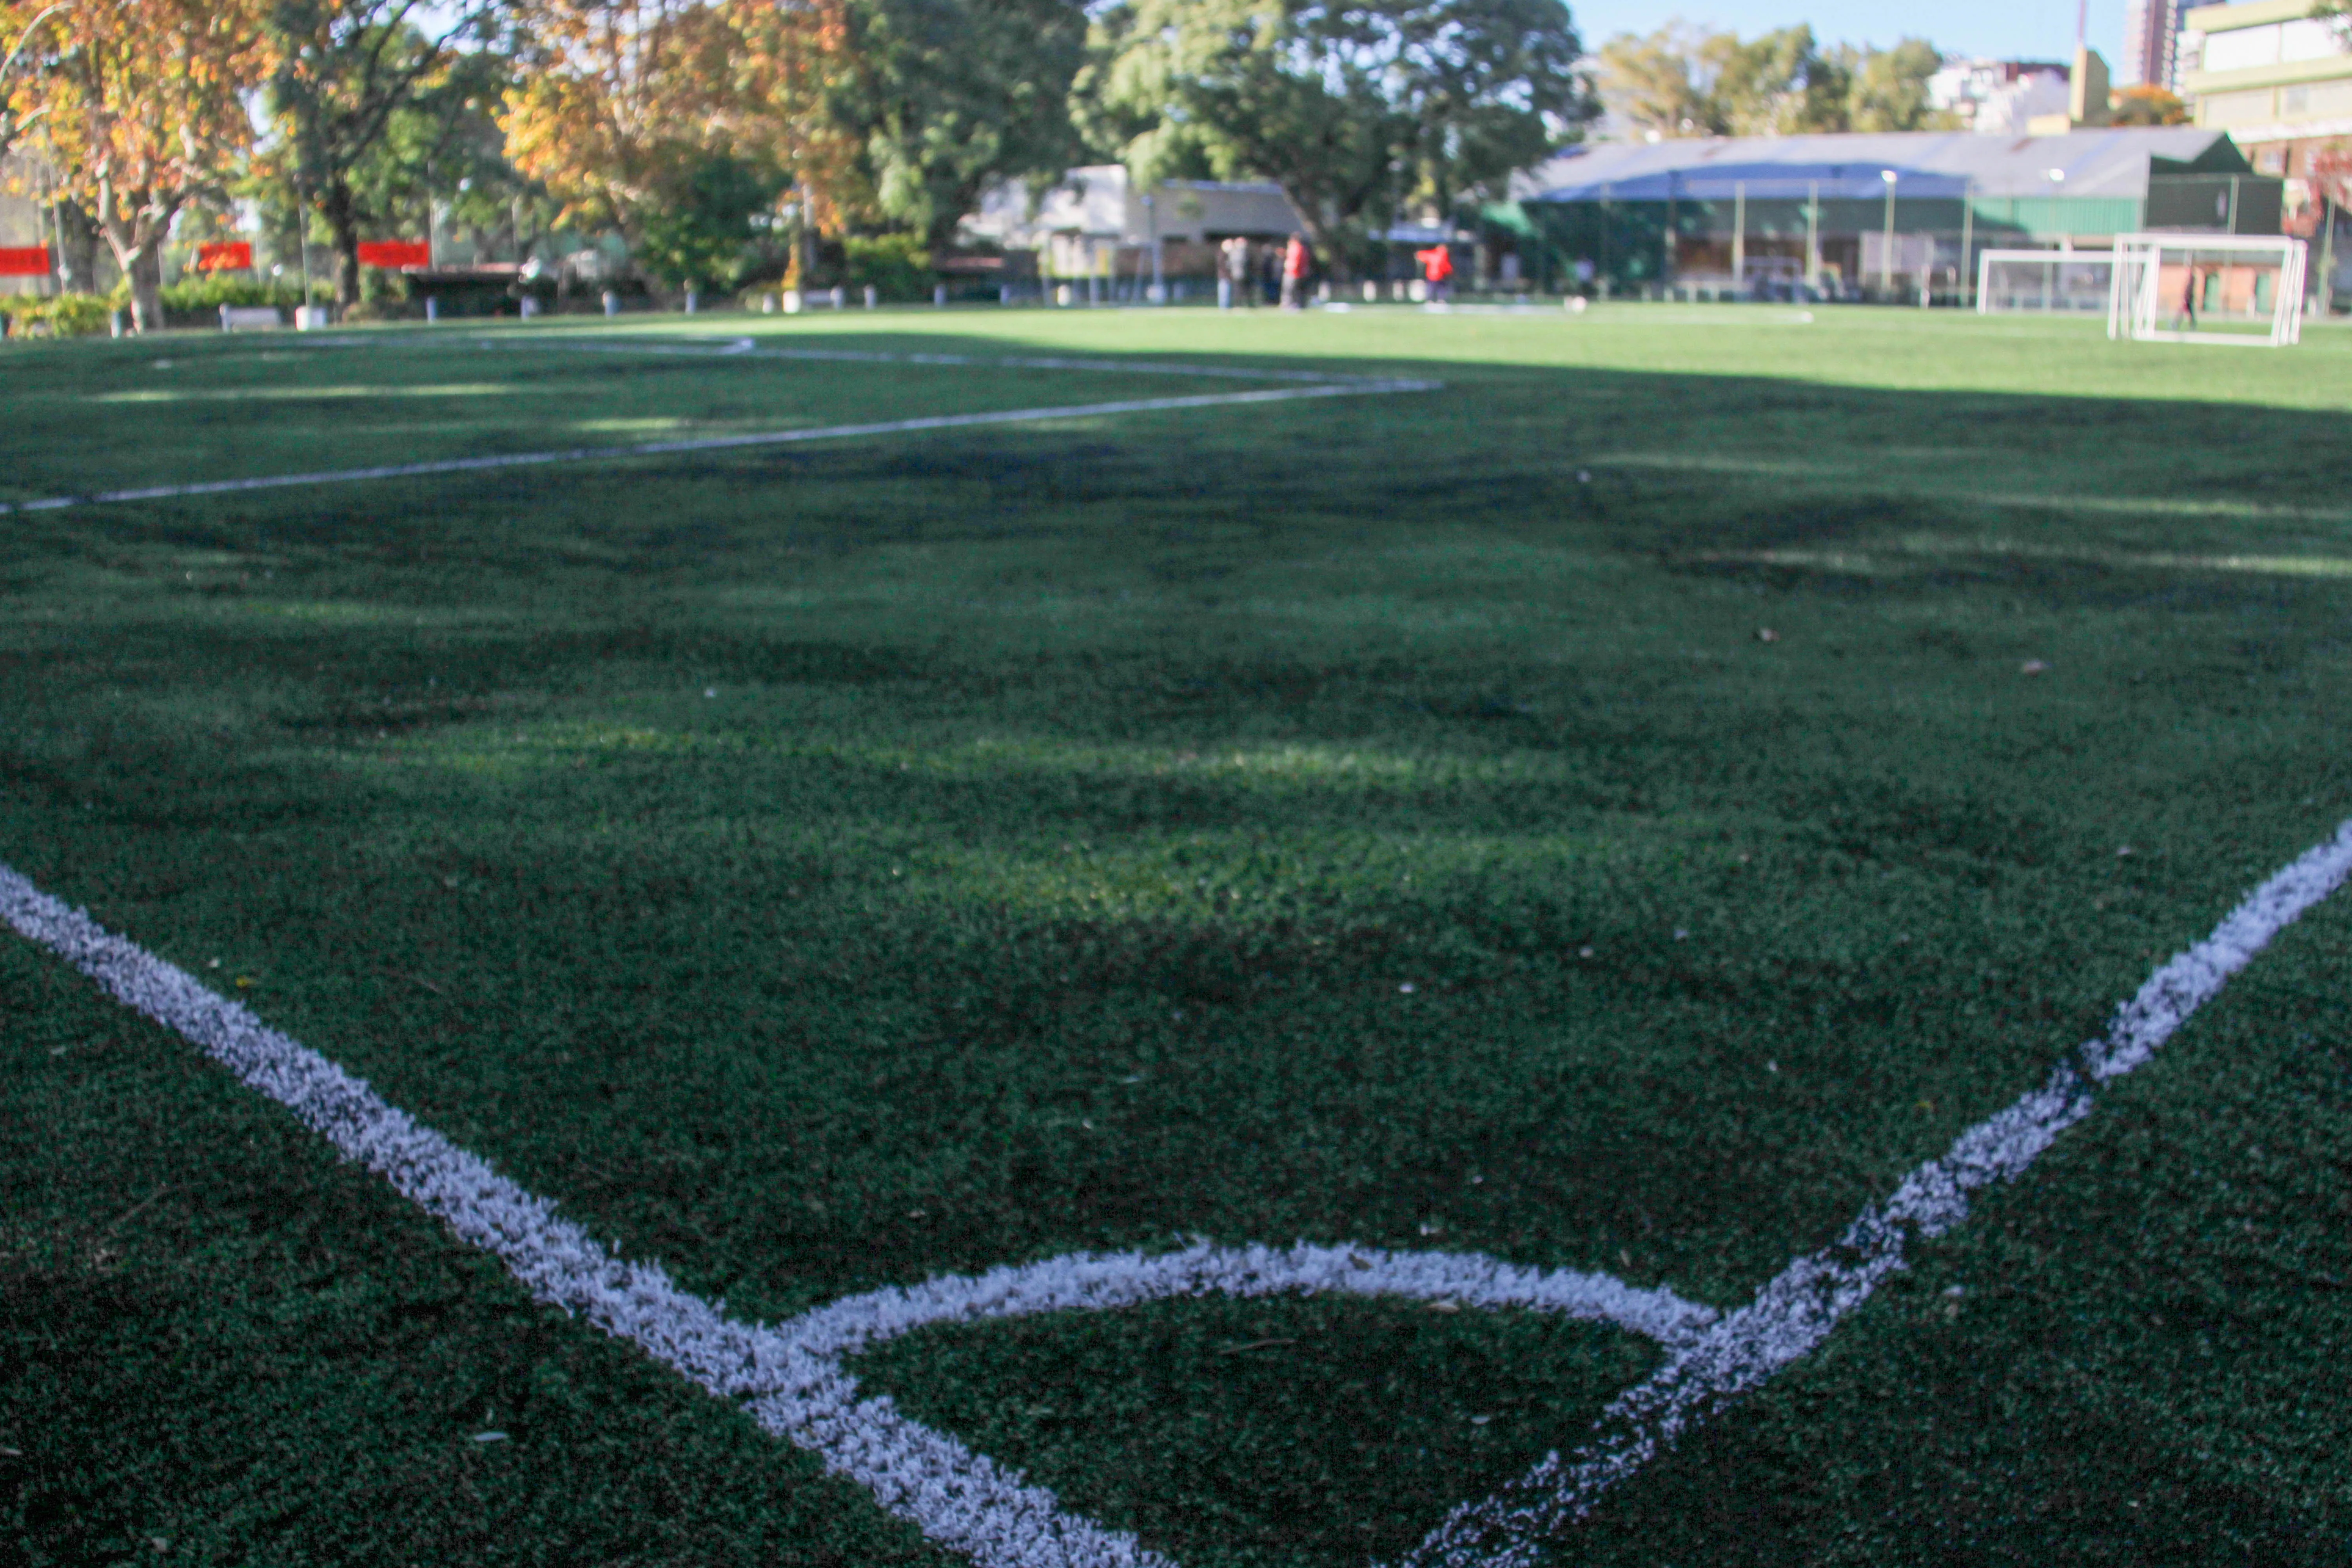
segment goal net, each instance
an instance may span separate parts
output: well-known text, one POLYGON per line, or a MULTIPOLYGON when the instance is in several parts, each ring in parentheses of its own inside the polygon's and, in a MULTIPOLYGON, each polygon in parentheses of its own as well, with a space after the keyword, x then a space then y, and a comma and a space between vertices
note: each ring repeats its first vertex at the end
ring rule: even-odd
POLYGON ((2130 234, 2116 237, 2109 310, 2109 337, 2134 341, 2284 346, 2300 341, 2307 250, 2304 241, 2284 237, 2130 234))
POLYGON ((2111 253, 2035 249, 1988 249, 1979 253, 1977 310, 1983 314, 2024 312, 2045 313, 2068 312, 2096 313, 2109 309, 2114 257, 2111 253))

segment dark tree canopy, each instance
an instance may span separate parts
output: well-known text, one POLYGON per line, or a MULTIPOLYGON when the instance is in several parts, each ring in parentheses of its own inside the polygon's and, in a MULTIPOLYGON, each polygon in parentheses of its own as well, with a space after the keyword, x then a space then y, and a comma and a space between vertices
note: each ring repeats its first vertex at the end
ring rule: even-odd
POLYGON ((998 180, 1058 175, 1080 151, 1067 107, 1072 81, 1082 61, 1087 32, 1086 10, 1075 0, 852 0, 847 11, 852 68, 828 105, 859 142, 877 217, 944 245, 987 185, 998 180))
POLYGON ((1446 214, 1463 198, 1498 191, 1508 176, 1572 139, 1591 110, 1574 71, 1580 47, 1568 10, 1556 0, 1347 0, 1336 5, 1279 0, 1125 0, 1099 13, 1082 110, 1097 136, 1146 182, 1188 173, 1276 181, 1289 196, 1325 264, 1345 270, 1360 258, 1368 237, 1414 208, 1446 214))

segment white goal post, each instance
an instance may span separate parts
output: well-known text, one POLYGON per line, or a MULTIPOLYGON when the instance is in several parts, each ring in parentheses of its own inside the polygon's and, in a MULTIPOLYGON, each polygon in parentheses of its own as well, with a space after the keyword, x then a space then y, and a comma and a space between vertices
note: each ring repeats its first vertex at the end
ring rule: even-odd
POLYGON ((2307 247, 2304 241, 2285 237, 2137 233, 2116 236, 2109 307, 2109 337, 2116 340, 2275 347, 2299 342, 2304 304, 2307 247))
POLYGON ((1979 314, 2011 313, 2098 312, 2111 307, 2113 252, 2047 249, 1994 248, 1979 251, 1976 305, 1979 314))

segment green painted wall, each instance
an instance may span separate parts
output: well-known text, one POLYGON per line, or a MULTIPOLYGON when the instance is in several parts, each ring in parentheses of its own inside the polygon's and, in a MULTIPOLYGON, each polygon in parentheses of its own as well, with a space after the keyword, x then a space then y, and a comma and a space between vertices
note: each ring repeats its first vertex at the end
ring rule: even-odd
MULTIPOLYGON (((1561 278, 1578 257, 1593 258, 1621 286, 1654 282, 1662 276, 1667 227, 1687 239, 1729 237, 1735 226, 1735 202, 1728 200, 1681 200, 1671 205, 1662 202, 1540 202, 1497 204, 1482 210, 1482 220, 1496 237, 1515 240, 1528 276, 1545 286, 1561 278)), ((2143 203, 2133 197, 1975 197, 1965 204, 1973 216, 1965 218, 1960 198, 1904 198, 1897 193, 1895 218, 1898 233, 1934 232, 1957 241, 1967 221, 1978 247, 2047 243, 2066 236, 2103 236, 2137 230, 2143 225, 2143 203)), ((1818 232, 1827 249, 1883 228, 1886 214, 1884 200, 1822 200, 1818 232)), ((1807 229, 1805 201, 1778 197, 1747 202, 1747 232, 1750 239, 1801 240, 1807 229)))

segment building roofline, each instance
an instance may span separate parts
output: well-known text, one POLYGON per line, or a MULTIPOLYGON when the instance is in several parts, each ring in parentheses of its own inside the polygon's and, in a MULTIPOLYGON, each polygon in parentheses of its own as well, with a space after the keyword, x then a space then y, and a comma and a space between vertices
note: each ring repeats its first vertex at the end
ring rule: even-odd
POLYGON ((2307 17, 2316 9, 2313 0, 2246 0, 2242 4, 2206 5, 2189 10, 2183 15, 2182 26, 2208 35, 2307 17))

